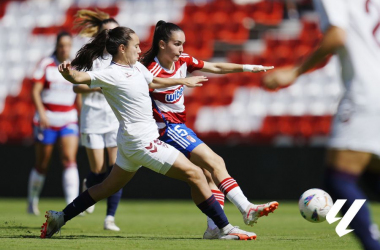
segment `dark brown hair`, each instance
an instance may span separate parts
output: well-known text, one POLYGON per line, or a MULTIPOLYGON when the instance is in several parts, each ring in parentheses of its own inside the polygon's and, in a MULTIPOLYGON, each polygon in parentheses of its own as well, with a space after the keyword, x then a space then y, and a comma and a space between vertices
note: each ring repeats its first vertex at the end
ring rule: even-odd
POLYGON ((166 22, 162 20, 160 20, 156 24, 151 48, 142 56, 141 63, 145 65, 147 67, 154 59, 157 55, 159 51, 159 42, 162 40, 167 43, 169 40, 171 36, 173 31, 183 31, 180 27, 173 23, 166 22))
POLYGON ((82 70, 87 71, 91 69, 94 60, 100 57, 102 58, 105 48, 108 53, 114 56, 118 53, 118 49, 121 44, 128 46, 128 43, 131 38, 131 34, 135 33, 132 29, 125 27, 118 27, 108 30, 104 30, 100 33, 88 43, 83 46, 77 53, 75 59, 70 64, 78 70, 82 70))

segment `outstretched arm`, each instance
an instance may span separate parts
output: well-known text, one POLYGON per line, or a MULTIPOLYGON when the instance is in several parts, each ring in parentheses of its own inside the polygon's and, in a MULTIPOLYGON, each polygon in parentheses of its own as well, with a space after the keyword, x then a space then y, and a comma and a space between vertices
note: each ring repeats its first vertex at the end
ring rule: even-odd
POLYGON ((89 74, 85 72, 78 71, 71 68, 71 63, 67 61, 65 61, 59 65, 58 68, 59 71, 64 78, 74 84, 85 84, 90 85, 91 83, 91 78, 89 74))
POLYGON ((267 70, 273 69, 275 67, 271 66, 253 65, 246 65, 230 63, 220 63, 204 62, 204 65, 201 71, 219 74, 233 73, 244 72, 251 72, 255 73, 260 72, 264 72, 267 70))
POLYGON ((336 52, 337 50, 345 45, 346 36, 346 32, 341 28, 335 26, 331 26, 326 32, 318 48, 300 65, 296 67, 292 68, 282 69, 276 70, 269 74, 264 77, 264 84, 267 88, 274 89, 287 86, 293 83, 296 79, 299 76, 311 69, 324 60, 327 56, 336 52))
POLYGON ((153 82, 149 84, 149 88, 153 89, 162 88, 178 85, 184 85, 188 87, 198 87, 204 85, 200 82, 204 82, 209 80, 204 76, 193 76, 195 77, 181 78, 165 78, 155 77, 153 78, 153 82))

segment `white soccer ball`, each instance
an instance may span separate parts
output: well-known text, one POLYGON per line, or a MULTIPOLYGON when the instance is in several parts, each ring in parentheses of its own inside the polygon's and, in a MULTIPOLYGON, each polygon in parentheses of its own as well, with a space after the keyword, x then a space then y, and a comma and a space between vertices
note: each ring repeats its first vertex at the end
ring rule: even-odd
POLYGON ((332 199, 328 193, 323 190, 317 188, 313 188, 306 191, 302 194, 299 200, 299 209, 302 217, 311 222, 316 223, 322 222, 326 220, 326 216, 329 211, 333 205, 332 199))

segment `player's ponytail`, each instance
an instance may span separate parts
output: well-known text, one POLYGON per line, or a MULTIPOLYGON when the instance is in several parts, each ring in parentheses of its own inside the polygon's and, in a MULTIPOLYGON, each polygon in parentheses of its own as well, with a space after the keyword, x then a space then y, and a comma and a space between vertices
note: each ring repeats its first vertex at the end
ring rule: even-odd
POLYGON ((94 38, 88 43, 83 46, 77 53, 75 58, 72 62, 71 65, 77 70, 82 71, 80 70, 86 71, 90 70, 92 67, 93 61, 100 57, 102 57, 105 49, 106 47, 106 43, 109 38, 109 31, 111 30, 104 30, 101 32, 94 38))
POLYGON ((118 25, 118 23, 115 19, 111 18, 110 17, 107 13, 99 11, 99 10, 94 11, 88 10, 80 10, 76 13, 74 23, 74 29, 80 29, 79 33, 81 36, 88 37, 93 37, 95 36, 103 30, 103 25, 110 23, 114 23, 118 25))
POLYGON ((71 65, 77 69, 75 70, 82 70, 87 71, 91 69, 94 60, 100 57, 103 58, 104 50, 108 50, 106 51, 113 56, 117 55, 119 46, 123 43, 126 47, 131 39, 131 34, 135 33, 132 29, 125 27, 117 27, 110 30, 105 30, 101 31, 98 35, 80 49, 77 53, 75 59, 72 61, 71 65))
POLYGON ((157 22, 155 29, 151 48, 145 53, 144 54, 141 60, 142 64, 143 64, 147 67, 154 59, 157 55, 159 51, 159 43, 161 40, 167 43, 170 39, 172 32, 177 31, 183 31, 180 27, 175 24, 167 22, 161 20, 157 22))

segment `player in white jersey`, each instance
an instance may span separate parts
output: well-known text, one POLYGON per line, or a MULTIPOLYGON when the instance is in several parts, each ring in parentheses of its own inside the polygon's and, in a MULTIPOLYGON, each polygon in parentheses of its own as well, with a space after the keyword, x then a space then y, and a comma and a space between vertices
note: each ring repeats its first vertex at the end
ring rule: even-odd
POLYGON ((59 69, 62 75, 71 82, 91 85, 91 87, 101 87, 105 96, 120 124, 118 134, 118 153, 116 163, 109 176, 100 184, 94 186, 85 191, 61 212, 47 211, 47 220, 41 231, 41 238, 50 238, 68 221, 96 202, 107 197, 127 184, 142 165, 164 175, 185 181, 190 185, 192 197, 199 209, 214 220, 221 232, 220 238, 234 240, 249 240, 257 238, 254 233, 244 231, 232 226, 229 222, 219 204, 212 193, 200 168, 191 163, 186 157, 173 147, 157 139, 158 131, 152 112, 152 104, 149 95, 149 88, 157 88, 179 84, 183 84, 191 86, 199 86, 199 82, 207 80, 201 76, 188 79, 164 79, 156 78, 141 64, 137 60, 141 51, 139 47, 139 39, 133 30, 123 27, 118 27, 111 30, 104 30, 90 43, 84 46, 78 53, 72 63, 78 70, 89 70, 92 66, 92 61, 103 54, 104 46, 112 56, 112 64, 104 70, 83 72, 72 70, 69 64, 65 63, 61 64, 59 69))
MULTIPOLYGON (((85 146, 90 165, 90 171, 83 182, 83 191, 88 188, 103 181, 116 161, 117 147, 116 137, 119 124, 111 108, 107 102, 100 88, 90 88, 86 85, 77 85, 73 87, 74 92, 82 94, 82 107, 80 117, 81 144, 85 146), (105 151, 107 151, 108 157, 108 163, 106 159, 105 151)), ((79 35, 87 37, 94 37, 104 29, 112 29, 118 26, 117 21, 104 12, 85 10, 79 10, 76 15, 75 24, 75 28, 81 28, 79 35)), ((122 195, 122 188, 118 192, 107 198, 107 208, 106 217, 104 223, 104 229, 116 231, 120 231, 120 229, 115 223, 115 214, 122 195)), ((112 56, 105 52, 102 57, 96 58, 92 65, 92 71, 97 71, 105 68, 109 66, 111 62, 112 56)), ((94 205, 85 211, 91 214, 94 210, 94 205)))
MULTIPOLYGON (((315 0, 315 6, 320 15, 321 23, 320 27, 325 34, 319 47, 305 62, 295 68, 278 70, 266 76, 264 80, 266 87, 273 88, 288 86, 300 75, 311 69, 328 55, 336 53, 339 57, 342 69, 341 76, 345 86, 346 90, 333 120, 332 131, 328 146, 327 159, 328 169, 325 176, 326 188, 335 199, 348 199, 341 211, 345 214, 356 199, 365 199, 365 196, 357 184, 358 179, 371 159, 372 154, 380 155, 380 79, 380 0, 315 0)), ((352 221, 350 225, 361 241, 365 249, 380 249, 378 228, 371 221, 368 204, 364 204, 352 221)))
MULTIPOLYGON (((153 103, 154 116, 160 129, 160 139, 176 148, 189 158, 193 163, 201 167, 204 171, 211 189, 221 206, 223 207, 225 196, 237 207, 242 214, 245 223, 252 226, 257 220, 260 217, 274 211, 278 207, 278 202, 272 202, 260 205, 255 205, 249 202, 237 183, 228 173, 223 159, 210 148, 190 129, 185 125, 186 115, 184 101, 183 85, 179 85, 171 87, 151 90, 151 95, 153 103)), ((183 53, 183 46, 185 42, 185 35, 179 26, 172 23, 167 23, 163 21, 159 21, 156 26, 151 49, 143 56, 142 62, 150 71, 154 76, 166 78, 181 78, 186 76, 187 72, 192 72, 198 70, 206 72, 222 74, 244 72, 260 72, 272 69, 274 67, 264 67, 260 65, 244 65, 228 63, 212 63, 196 59, 190 55, 183 53)), ((204 234, 204 239, 211 239, 218 238, 219 231, 216 225, 208 217, 207 222, 208 226, 204 234)))
POLYGON ((34 135, 36 142, 36 163, 29 176, 28 193, 28 213, 39 215, 38 204, 39 198, 44 182, 49 162, 55 142, 59 142, 59 149, 64 170, 62 179, 66 202, 69 203, 78 195, 79 189, 79 178, 76 160, 76 156, 78 145, 78 136, 77 113, 75 106, 76 95, 72 89, 71 83, 67 81, 57 72, 57 68, 60 63, 69 58, 72 45, 72 38, 69 33, 63 32, 57 35, 55 52, 50 56, 43 59, 38 65, 34 73, 33 78, 34 84, 32 92, 33 101, 36 107, 36 113, 33 120, 34 124, 34 135))

